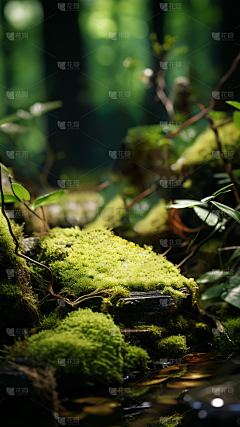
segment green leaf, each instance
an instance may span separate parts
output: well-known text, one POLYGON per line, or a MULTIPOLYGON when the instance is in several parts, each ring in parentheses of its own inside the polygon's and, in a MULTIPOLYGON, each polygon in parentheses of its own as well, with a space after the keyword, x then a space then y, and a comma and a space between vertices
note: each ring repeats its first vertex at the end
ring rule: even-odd
POLYGON ((218 216, 210 212, 205 209, 199 207, 195 207, 193 208, 195 212, 201 220, 206 222, 209 226, 215 226, 217 223, 219 219, 218 216))
POLYGON ((201 199, 201 202, 206 202, 212 199, 214 199, 214 196, 209 196, 203 199, 201 199))
POLYGON ((211 201, 211 203, 212 203, 221 210, 234 219, 239 223, 240 223, 240 213, 237 211, 227 206, 220 203, 211 201))
POLYGON ((202 294, 201 299, 204 300, 220 297, 223 291, 226 287, 225 284, 221 284, 219 285, 214 285, 212 286, 206 291, 202 294))
POLYGON ((50 205, 48 204, 58 203, 59 201, 62 197, 63 196, 68 193, 68 190, 59 190, 52 193, 47 194, 37 198, 34 202, 34 210, 41 206, 50 205))
POLYGON ((30 200, 30 194, 27 189, 26 189, 20 184, 13 183, 12 186, 13 191, 16 195, 17 197, 26 201, 30 200))
POLYGON ((240 112, 238 111, 234 111, 233 116, 233 120, 237 128, 240 130, 240 112))
POLYGON ((216 178, 227 178, 228 176, 229 175, 225 172, 221 172, 223 173, 217 173, 213 174, 213 177, 216 178))
POLYGON ((227 179, 222 179, 218 181, 217 182, 218 185, 221 185, 226 184, 232 181, 231 180, 230 178, 225 178, 227 179))
POLYGON ((176 208, 180 209, 188 207, 200 206, 207 207, 206 203, 201 202, 203 201, 191 200, 176 200, 173 202, 178 204, 168 205, 168 207, 172 208, 176 208))
POLYGON ((240 248, 239 248, 235 249, 235 250, 228 261, 229 262, 231 262, 236 258, 240 256, 240 248))
POLYGON ((1 169, 2 169, 9 174, 10 174, 9 170, 8 169, 5 165, 0 162, 0 165, 1 169))
POLYGON ((229 272, 221 270, 213 270, 205 273, 196 280, 196 283, 199 284, 211 283, 229 275, 229 272))
MULTIPOLYGON (((4 193, 4 203, 12 203, 19 202, 19 201, 14 195, 6 193, 4 193)), ((2 200, 1 195, 0 193, 0 204, 2 200)))
POLYGON ((213 192, 213 196, 215 196, 215 197, 219 195, 224 192, 226 192, 224 190, 234 185, 233 184, 233 183, 230 184, 218 190, 214 193, 213 192))
POLYGON ((240 102, 234 101, 226 101, 226 103, 238 109, 239 111, 240 109, 240 102))
POLYGON ((222 293, 221 298, 226 302, 236 307, 240 308, 240 285, 237 286, 222 293))

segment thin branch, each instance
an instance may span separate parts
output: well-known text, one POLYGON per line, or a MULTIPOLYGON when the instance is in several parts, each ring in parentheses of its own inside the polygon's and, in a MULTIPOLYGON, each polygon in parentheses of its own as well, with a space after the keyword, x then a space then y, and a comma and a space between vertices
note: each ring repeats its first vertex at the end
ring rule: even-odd
POLYGON ((128 210, 132 208, 134 204, 138 203, 141 200, 145 197, 150 194, 154 191, 155 187, 153 184, 149 189, 145 190, 136 197, 130 204, 126 206, 126 210, 128 210))
MULTIPOLYGON (((209 107, 208 107, 199 113, 188 120, 181 126, 179 128, 177 131, 166 135, 166 138, 170 138, 171 139, 178 135, 180 132, 197 121, 201 119, 212 110, 213 110, 216 104, 216 100, 212 95, 211 99, 209 107)), ((216 92, 220 91, 223 85, 229 78, 236 69, 240 60, 240 52, 235 58, 230 68, 220 80, 217 87, 214 92, 216 92)))

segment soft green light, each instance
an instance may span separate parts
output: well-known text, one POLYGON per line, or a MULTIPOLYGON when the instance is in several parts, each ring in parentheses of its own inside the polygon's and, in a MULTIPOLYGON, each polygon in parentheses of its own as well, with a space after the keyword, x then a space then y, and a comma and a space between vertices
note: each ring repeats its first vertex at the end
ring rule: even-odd
POLYGON ((131 34, 132 35, 137 38, 140 39, 142 39, 146 37, 149 31, 149 28, 146 22, 140 20, 136 20, 132 22, 132 25, 130 30, 129 30, 131 34))
POLYGON ((5 5, 4 10, 4 15, 7 21, 15 28, 20 30, 22 29, 27 30, 27 26, 33 26, 37 23, 41 22, 44 16, 42 6, 40 2, 35 0, 33 1, 10 1, 5 5))
POLYGON ((113 48, 112 48, 108 46, 102 46, 97 50, 96 54, 96 58, 99 64, 103 66, 108 66, 112 64, 115 60, 116 56, 116 53, 113 48))

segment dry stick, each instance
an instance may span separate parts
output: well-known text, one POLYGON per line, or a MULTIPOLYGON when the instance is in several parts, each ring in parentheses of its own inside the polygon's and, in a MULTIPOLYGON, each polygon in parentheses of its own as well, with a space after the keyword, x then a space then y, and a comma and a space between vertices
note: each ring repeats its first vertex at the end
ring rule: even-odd
MULTIPOLYGON (((211 99, 209 107, 208 107, 202 111, 198 114, 188 120, 175 132, 166 135, 166 138, 170 138, 170 139, 176 136, 183 130, 189 126, 202 118, 215 107, 216 101, 216 100, 212 95, 211 99)), ((215 91, 216 92, 221 90, 222 86, 228 79, 230 77, 237 67, 240 60, 240 52, 235 58, 230 68, 222 78, 221 78, 215 91)))
MULTIPOLYGON (((199 243, 191 253, 182 261, 176 266, 179 268, 189 259, 193 256, 195 255, 195 254, 201 246, 209 240, 219 229, 223 224, 224 223, 218 223, 215 227, 213 231, 205 238, 200 242, 199 243)), ((225 222, 224 225, 228 223, 228 222, 232 220, 232 218, 228 218, 225 222)), ((238 205, 235 209, 236 211, 240 210, 240 205, 238 205)))
POLYGON ((133 205, 141 200, 145 197, 150 194, 154 191, 155 187, 153 184, 149 189, 145 190, 136 197, 130 204, 126 206, 126 210, 127 210, 131 209, 133 205))

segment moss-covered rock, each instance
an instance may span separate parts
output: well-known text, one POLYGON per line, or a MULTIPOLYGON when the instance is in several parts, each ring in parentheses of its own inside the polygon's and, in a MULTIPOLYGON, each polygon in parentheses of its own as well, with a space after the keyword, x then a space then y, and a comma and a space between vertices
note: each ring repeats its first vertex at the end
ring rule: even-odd
POLYGON ((145 350, 130 345, 125 343, 122 334, 109 315, 105 315, 101 313, 95 313, 88 309, 78 309, 78 311, 70 313, 54 330, 46 330, 30 337, 28 343, 25 355, 34 359, 43 361, 48 359, 55 370, 56 378, 60 381, 75 379, 78 384, 87 385, 93 385, 98 380, 108 383, 118 383, 122 381, 123 370, 128 371, 132 369, 144 369, 147 365, 149 358, 145 350))
POLYGON ((164 257, 155 253, 150 247, 143 248, 133 243, 116 236, 108 230, 103 229, 88 231, 76 228, 64 229, 56 228, 52 230, 49 236, 42 237, 39 241, 40 254, 39 261, 49 265, 53 272, 54 276, 61 288, 61 293, 76 297, 83 293, 88 293, 97 289, 111 289, 120 285, 128 290, 139 291, 162 290, 165 294, 170 292, 174 298, 184 298, 188 296, 178 290, 184 287, 188 287, 192 294, 193 304, 196 300, 196 294, 197 286, 192 278, 188 279, 180 274, 180 270, 164 257))
POLYGON ((137 223, 134 228, 135 231, 142 234, 142 235, 153 234, 159 234, 166 230, 167 228, 168 213, 164 200, 160 200, 150 211, 146 216, 145 218, 137 222, 137 223))
MULTIPOLYGON (((9 231, 6 219, 4 217, 0 211, 0 271, 1 275, 0 290, 0 302, 1 314, 11 319, 20 320, 21 318, 25 319, 38 314, 37 301, 35 296, 29 284, 30 280, 30 271, 24 259, 15 255, 15 244, 9 231)), ((25 225, 20 226, 13 221, 11 221, 12 230, 19 242, 21 249, 21 244, 23 237, 23 226, 25 225)))
MULTIPOLYGON (((222 160, 216 140, 215 132, 209 127, 198 136, 193 144, 182 153, 181 158, 176 162, 174 170, 179 171, 183 170, 185 167, 191 170, 197 165, 209 164, 208 165, 213 168, 222 165, 222 160)), ((219 136, 222 146, 224 152, 229 152, 233 153, 227 155, 232 158, 234 152, 234 160, 239 159, 240 136, 240 132, 234 123, 232 122, 221 126, 218 129, 219 136)), ((219 119, 214 122, 217 125, 223 122, 223 121, 219 119)))

